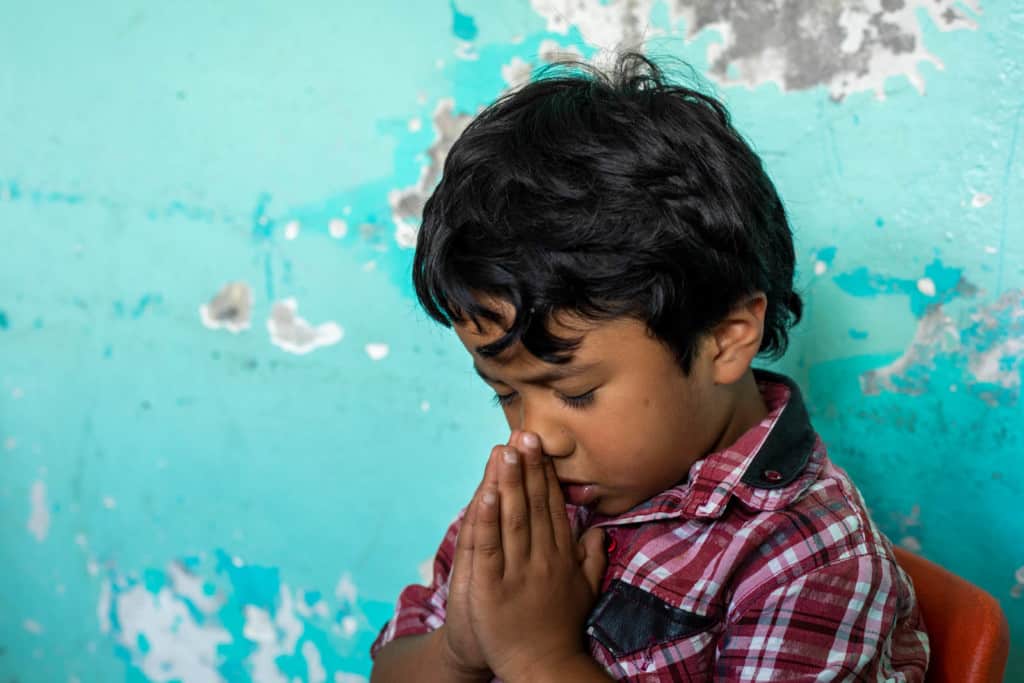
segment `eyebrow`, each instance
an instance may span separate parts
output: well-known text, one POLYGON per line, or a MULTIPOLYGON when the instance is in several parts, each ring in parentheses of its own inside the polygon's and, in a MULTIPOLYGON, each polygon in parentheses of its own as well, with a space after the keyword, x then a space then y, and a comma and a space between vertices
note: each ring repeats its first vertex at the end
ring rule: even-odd
MULTIPOLYGON (((554 382, 583 374, 591 370, 596 367, 599 363, 589 363, 572 366, 568 366, 547 370, 537 375, 523 379, 522 383, 533 385, 548 385, 554 382)), ((487 375, 474 361, 473 367, 477 374, 486 382, 493 384, 507 384, 502 380, 487 375)))

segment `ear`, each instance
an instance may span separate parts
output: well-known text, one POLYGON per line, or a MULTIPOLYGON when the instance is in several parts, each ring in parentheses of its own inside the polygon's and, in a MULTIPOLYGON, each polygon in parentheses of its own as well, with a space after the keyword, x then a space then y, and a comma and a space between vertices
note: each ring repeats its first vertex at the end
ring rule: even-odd
POLYGON ((718 384, 732 384, 744 376, 759 350, 763 335, 767 298, 763 292, 757 292, 749 296, 736 306, 711 331, 713 380, 718 384))

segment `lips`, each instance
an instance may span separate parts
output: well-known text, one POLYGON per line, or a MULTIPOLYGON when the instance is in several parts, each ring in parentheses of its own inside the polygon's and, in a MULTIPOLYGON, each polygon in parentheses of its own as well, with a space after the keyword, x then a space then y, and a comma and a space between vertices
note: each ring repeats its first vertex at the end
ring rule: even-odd
POLYGON ((561 482, 561 488, 566 501, 574 505, 581 506, 585 506, 593 503, 598 493, 596 485, 591 484, 568 482, 561 482))

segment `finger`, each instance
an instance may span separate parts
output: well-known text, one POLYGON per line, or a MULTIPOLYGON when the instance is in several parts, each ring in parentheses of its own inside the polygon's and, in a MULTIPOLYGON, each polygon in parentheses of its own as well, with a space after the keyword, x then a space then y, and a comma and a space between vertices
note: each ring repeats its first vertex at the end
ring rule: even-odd
POLYGON ((563 495, 552 463, 549 458, 545 463, 546 476, 549 483, 547 489, 549 513, 551 521, 553 536, 556 547, 561 550, 574 549, 576 545, 573 535, 563 495))
POLYGON ((599 594, 607 564, 607 559, 604 547, 604 530, 596 526, 587 530, 581 539, 580 544, 584 550, 584 558, 582 562, 582 571, 594 595, 599 594))
POLYGON ((549 483, 546 463, 536 436, 528 433, 521 433, 518 444, 523 456, 523 478, 529 518, 531 552, 550 552, 556 547, 549 501, 549 483))
POLYGON ((453 558, 449 591, 449 601, 467 590, 470 582, 474 547, 473 537, 476 511, 476 500, 480 490, 479 488, 467 507, 458 534, 453 558))
POLYGON ((508 569, 517 565, 526 558, 530 550, 530 525, 522 475, 521 455, 515 447, 504 446, 497 449, 498 488, 501 498, 501 541, 508 569))
POLYGON ((476 508, 473 529, 472 579, 474 583, 481 582, 485 585, 500 580, 504 570, 504 555, 502 546, 499 513, 499 503, 500 493, 495 487, 483 487, 475 502, 476 508))

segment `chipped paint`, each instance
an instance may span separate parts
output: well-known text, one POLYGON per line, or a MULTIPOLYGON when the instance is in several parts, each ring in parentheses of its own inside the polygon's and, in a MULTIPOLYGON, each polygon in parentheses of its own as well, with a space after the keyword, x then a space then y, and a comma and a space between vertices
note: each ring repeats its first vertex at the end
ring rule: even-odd
POLYGON ((400 248, 415 248, 417 228, 427 198, 439 179, 444 161, 451 146, 468 124, 472 117, 467 114, 455 113, 455 101, 450 98, 443 98, 437 103, 432 116, 432 121, 435 139, 427 151, 428 163, 422 168, 418 182, 414 185, 400 190, 393 190, 389 193, 388 200, 391 209, 393 221, 396 227, 395 240, 400 248))
POLYGON ((974 208, 981 208, 988 205, 992 200, 992 196, 988 194, 980 192, 973 192, 971 200, 971 206, 974 208))
POLYGON ((650 16, 654 4, 653 0, 622 0, 615 2, 605 2, 601 0, 531 0, 531 5, 536 13, 546 20, 548 31, 564 35, 568 34, 571 28, 577 28, 587 44, 606 51, 641 46, 645 39, 651 37, 650 16))
POLYGON ((337 218, 332 218, 329 222, 328 230, 331 237, 338 239, 344 238, 348 232, 348 224, 346 220, 337 218))
POLYGON ((923 95, 926 85, 918 67, 923 62, 943 69, 943 62, 924 47, 924 32, 918 14, 926 13, 941 31, 976 30, 976 21, 961 10, 962 3, 976 15, 982 12, 977 2, 953 0, 894 0, 880 3, 869 0, 844 0, 827 4, 813 0, 776 0, 760 3, 723 3, 712 0, 670 0, 672 17, 685 23, 689 40, 704 30, 717 32, 722 40, 708 45, 709 75, 724 85, 756 86, 773 82, 786 92, 825 86, 833 99, 840 100, 856 92, 873 92, 883 100, 886 80, 895 76, 904 77, 923 95))
POLYGON ((377 361, 384 359, 389 355, 390 349, 388 344, 380 343, 370 343, 365 346, 365 352, 372 360, 377 361))
POLYGON ((27 524, 27 529, 35 538, 38 543, 45 540, 49 532, 51 519, 49 507, 47 501, 47 490, 45 482, 39 480, 33 483, 30 494, 30 515, 27 524))
POLYGON ((230 332, 236 334, 249 328, 251 323, 252 295, 251 287, 246 282, 230 282, 223 287, 209 302, 199 307, 200 318, 204 326, 210 329, 225 329, 230 332))
POLYGON ((342 667, 334 649, 360 635, 373 636, 358 605, 355 585, 348 574, 343 575, 341 595, 330 605, 316 592, 294 590, 280 580, 277 570, 249 563, 218 551, 215 576, 203 575, 211 564, 200 559, 171 561, 164 570, 147 569, 142 577, 113 572, 105 579, 97 609, 101 631, 116 643, 128 663, 143 674, 148 682, 217 683, 235 681, 243 670, 257 683, 291 683, 296 680, 312 683, 334 680, 359 680, 342 667))
POLYGON ((272 343, 287 352, 299 355, 307 354, 318 348, 333 345, 341 341, 344 335, 343 329, 336 323, 332 321, 314 326, 296 314, 298 306, 296 299, 290 298, 274 303, 267 321, 267 327, 272 343))

